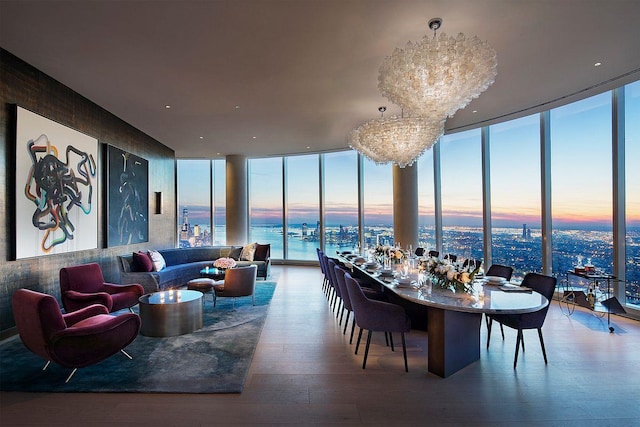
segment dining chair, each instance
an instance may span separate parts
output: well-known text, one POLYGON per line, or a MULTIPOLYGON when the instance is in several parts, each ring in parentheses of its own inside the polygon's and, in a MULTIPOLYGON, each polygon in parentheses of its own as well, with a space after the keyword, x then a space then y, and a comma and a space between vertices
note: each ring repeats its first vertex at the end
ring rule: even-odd
POLYGON ((457 255, 452 254, 449 254, 445 255, 444 259, 446 259, 450 261, 452 263, 456 262, 457 258, 457 255))
POLYGON ((482 260, 480 259, 475 259, 467 258, 463 263, 463 268, 468 268, 466 267, 471 266, 471 268, 475 269, 479 268, 482 264, 482 260))
POLYGON ((356 345, 355 354, 357 354, 363 330, 368 330, 367 340, 365 350, 362 368, 365 370, 372 333, 373 331, 388 332, 392 351, 394 351, 392 332, 399 332, 401 335, 405 368, 405 372, 408 372, 408 365, 406 351, 405 333, 410 331, 411 327, 411 323, 409 318, 405 312, 404 308, 398 305, 386 302, 373 300, 366 297, 358 283, 347 273, 345 276, 345 283, 354 314, 356 323, 360 329, 356 345))
MULTIPOLYGON (((503 325, 517 330, 517 335, 514 362, 514 370, 517 364, 519 349, 522 345, 522 351, 525 352, 523 330, 528 329, 537 329, 545 364, 547 364, 547 357, 541 328, 543 326, 549 306, 549 303, 543 308, 532 313, 514 314, 492 314, 488 316, 489 318, 487 340, 487 350, 489 347, 492 321, 494 320, 503 325)), ((544 296, 550 303, 556 286, 556 278, 536 273, 528 273, 522 281, 522 286, 528 287, 544 296)))
POLYGON ((511 278, 513 273, 513 268, 511 267, 498 264, 492 264, 489 268, 485 273, 485 276, 493 276, 505 278, 508 282, 511 278))
POLYGON ((431 257, 433 257, 438 258, 440 253, 436 250, 431 250, 428 252, 428 256, 431 257))
POLYGON ((421 247, 417 247, 414 253, 415 253, 416 256, 420 257, 424 256, 425 250, 425 249, 421 247))
POLYGON ((330 279, 331 284, 333 288, 334 294, 331 304, 332 311, 335 311, 336 319, 340 317, 341 310, 343 310, 343 305, 342 296, 340 290, 338 286, 335 272, 335 268, 337 264, 334 259, 328 258, 328 272, 330 279))

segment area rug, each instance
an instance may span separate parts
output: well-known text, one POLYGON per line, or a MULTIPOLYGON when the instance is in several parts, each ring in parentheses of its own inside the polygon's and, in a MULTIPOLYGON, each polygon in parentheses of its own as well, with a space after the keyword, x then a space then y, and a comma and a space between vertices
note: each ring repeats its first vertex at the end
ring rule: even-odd
POLYGON ((272 281, 257 281, 254 307, 249 297, 236 299, 234 308, 231 298, 219 298, 214 309, 210 294, 206 296, 203 316, 204 328, 192 333, 174 337, 157 338, 140 335, 125 349, 134 359, 130 360, 121 353, 116 354, 104 361, 92 366, 79 369, 68 383, 63 383, 72 370, 52 364, 43 372, 44 360, 27 350, 17 336, 7 340, 0 345, 0 391, 52 392, 140 392, 163 393, 241 393, 276 284, 272 281))

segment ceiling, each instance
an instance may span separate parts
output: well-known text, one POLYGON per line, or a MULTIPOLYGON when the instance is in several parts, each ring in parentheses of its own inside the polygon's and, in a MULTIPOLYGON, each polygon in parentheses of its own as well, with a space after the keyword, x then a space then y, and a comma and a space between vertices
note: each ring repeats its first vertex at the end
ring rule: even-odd
POLYGON ((0 1, 0 46, 173 149, 179 158, 212 158, 234 153, 255 157, 345 149, 348 131, 367 120, 379 117, 378 106, 388 106, 387 114, 399 114, 400 110, 380 95, 377 89, 377 70, 385 56, 410 41, 416 41, 429 32, 426 22, 435 16, 444 19, 439 33, 476 35, 498 51, 498 75, 492 87, 445 123, 449 132, 530 114, 640 79, 640 0, 369 0, 69 1, 0 1))

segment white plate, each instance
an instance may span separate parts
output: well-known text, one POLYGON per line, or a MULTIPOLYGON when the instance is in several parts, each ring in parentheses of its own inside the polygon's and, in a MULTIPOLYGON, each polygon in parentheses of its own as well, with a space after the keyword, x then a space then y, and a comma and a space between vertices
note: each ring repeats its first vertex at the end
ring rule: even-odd
POLYGON ((484 280, 485 279, 488 283, 498 284, 502 284, 506 282, 506 279, 502 277, 496 276, 485 276, 484 280))

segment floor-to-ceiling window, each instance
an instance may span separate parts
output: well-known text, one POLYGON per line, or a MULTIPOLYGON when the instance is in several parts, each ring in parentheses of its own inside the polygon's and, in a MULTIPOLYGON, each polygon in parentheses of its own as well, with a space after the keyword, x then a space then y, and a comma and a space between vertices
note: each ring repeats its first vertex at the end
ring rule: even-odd
POLYGON ((178 210, 178 222, 177 226, 179 247, 188 247, 211 245, 211 160, 179 160, 177 164, 178 210))
POLYGON ((578 263, 578 257, 583 257, 582 263, 592 263, 595 267, 611 273, 613 244, 612 223, 612 157, 611 94, 607 92, 593 97, 551 110, 550 116, 551 144, 552 216, 553 274, 561 276, 578 263))
POLYGON ((334 255, 337 251, 352 250, 359 241, 358 218, 358 185, 357 166, 358 158, 355 150, 344 151, 324 154, 324 199, 325 253, 334 255))
POLYGON ((540 167, 540 130, 539 115, 534 115, 490 126, 490 168, 492 247, 492 263, 514 267, 514 277, 522 277, 528 272, 541 271, 542 255, 540 167))
POLYGON ((628 303, 640 306, 640 81, 625 86, 625 136, 626 210, 626 267, 625 271, 626 279, 626 298, 628 303))
POLYGON ((458 257, 479 259, 483 259, 483 228, 481 139, 480 128, 472 130, 443 136, 440 141, 441 183, 443 238, 443 251, 441 255, 452 254, 458 257))
POLYGON ((283 193, 282 158, 250 159, 248 164, 249 174, 249 185, 250 241, 265 244, 272 244, 270 253, 272 258, 280 259, 284 258, 283 247, 283 193))
POLYGON ((287 225, 287 259, 298 260, 317 260, 316 248, 320 246, 319 190, 319 161, 318 154, 311 155, 291 156, 286 158, 286 163, 287 225))
POLYGON ((435 220, 434 197, 433 151, 429 149, 417 160, 418 178, 419 233, 418 240, 418 245, 428 250, 434 250, 436 246, 435 235, 435 220))
POLYGON ((390 164, 382 165, 377 165, 372 160, 365 159, 363 168, 364 180, 364 204, 363 208, 364 220, 364 244, 369 247, 379 244, 384 245, 394 245, 393 222, 393 196, 392 169, 390 164))

